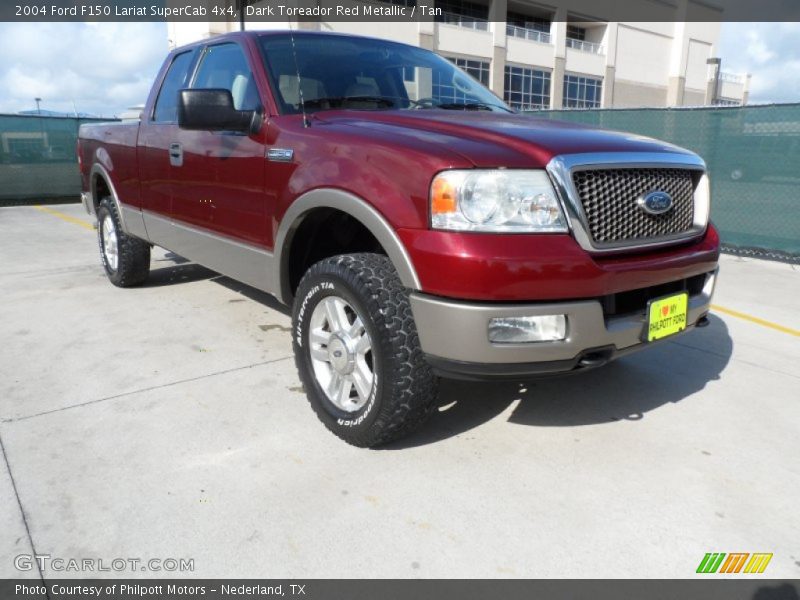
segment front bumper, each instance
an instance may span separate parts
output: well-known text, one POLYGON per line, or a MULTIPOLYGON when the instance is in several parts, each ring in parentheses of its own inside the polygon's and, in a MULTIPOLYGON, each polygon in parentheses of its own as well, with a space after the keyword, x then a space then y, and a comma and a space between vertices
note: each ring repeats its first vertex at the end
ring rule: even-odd
POLYGON ((718 264, 720 240, 715 227, 710 223, 705 234, 695 241, 659 249, 602 256, 587 253, 570 234, 482 234, 419 229, 397 229, 398 234, 409 255, 419 278, 420 289, 433 296, 479 302, 517 302, 521 299, 558 302, 568 298, 598 298, 623 291, 653 286, 712 271, 718 264))
MULTIPOLYGON (((475 379, 519 377, 540 374, 557 373, 599 366, 625 354, 643 349, 653 344, 642 342, 646 319, 644 310, 624 315, 605 317, 601 300, 590 300, 521 304, 477 304, 439 298, 415 292, 411 296, 411 304, 422 349, 428 361, 441 376, 475 379), (502 344, 489 342, 488 329, 490 318, 519 317, 565 313, 568 322, 566 340, 551 342, 502 344)), ((717 274, 715 270, 707 275, 701 292, 689 296, 686 332, 698 325, 706 325, 717 274)))

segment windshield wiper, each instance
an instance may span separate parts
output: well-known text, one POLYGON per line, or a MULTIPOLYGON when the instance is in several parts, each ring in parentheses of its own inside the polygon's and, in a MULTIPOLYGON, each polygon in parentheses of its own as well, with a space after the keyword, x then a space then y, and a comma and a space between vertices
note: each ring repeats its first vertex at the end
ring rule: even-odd
POLYGON ((304 108, 334 109, 339 108, 347 108, 348 102, 356 102, 373 103, 382 107, 391 108, 407 104, 417 108, 426 109, 437 108, 447 110, 470 110, 491 111, 499 109, 505 112, 515 112, 502 105, 480 102, 466 102, 438 103, 429 98, 417 100, 401 96, 358 95, 342 96, 314 98, 301 102, 304 108))
POLYGON ((396 106, 394 100, 383 96, 357 95, 351 96, 325 97, 311 99, 303 101, 303 106, 307 108, 319 107, 320 108, 326 105, 332 105, 331 108, 340 107, 351 101, 372 103, 388 107, 396 106))
POLYGON ((478 110, 491 111, 495 108, 501 109, 507 112, 510 112, 503 106, 480 102, 467 102, 463 103, 446 103, 434 104, 433 107, 448 110, 478 110))

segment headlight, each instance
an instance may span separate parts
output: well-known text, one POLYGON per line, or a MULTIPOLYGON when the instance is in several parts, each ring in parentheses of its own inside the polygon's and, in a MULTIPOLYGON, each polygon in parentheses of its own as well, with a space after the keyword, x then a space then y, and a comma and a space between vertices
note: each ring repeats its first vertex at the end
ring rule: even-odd
POLYGON ((710 214, 710 184, 708 175, 704 173, 699 181, 695 190, 695 212, 694 219, 696 224, 706 227, 708 223, 710 214))
POLYGON ((432 228, 448 230, 492 232, 567 232, 567 224, 558 200, 548 177, 544 170, 453 170, 441 172, 434 178, 431 189, 432 228))

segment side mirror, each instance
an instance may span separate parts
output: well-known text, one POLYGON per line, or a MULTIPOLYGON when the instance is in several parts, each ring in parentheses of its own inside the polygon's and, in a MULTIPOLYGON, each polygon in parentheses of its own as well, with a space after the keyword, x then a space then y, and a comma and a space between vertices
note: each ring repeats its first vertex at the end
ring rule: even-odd
POLYGON ((244 111, 235 109, 231 92, 226 89, 185 89, 180 91, 178 102, 178 126, 183 129, 213 131, 229 131, 253 134, 258 132, 261 126, 262 118, 261 114, 256 110, 244 111))

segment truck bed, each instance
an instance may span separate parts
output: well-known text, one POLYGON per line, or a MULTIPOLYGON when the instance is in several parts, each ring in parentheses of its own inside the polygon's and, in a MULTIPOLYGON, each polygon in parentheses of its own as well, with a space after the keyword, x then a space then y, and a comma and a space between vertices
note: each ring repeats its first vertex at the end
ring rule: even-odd
POLYGON ((114 181, 117 188, 118 196, 125 198, 125 203, 139 207, 140 190, 138 180, 137 144, 139 129, 139 121, 115 122, 84 124, 79 127, 78 150, 81 174, 83 181, 84 189, 91 189, 91 169, 103 168, 111 177, 107 180, 114 181))

